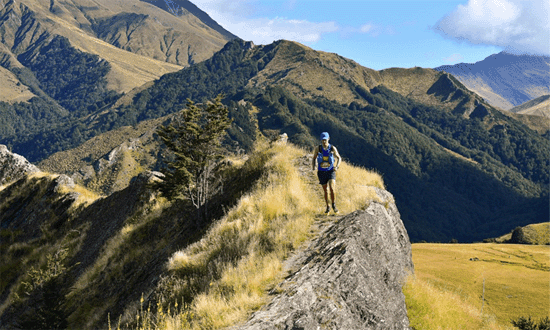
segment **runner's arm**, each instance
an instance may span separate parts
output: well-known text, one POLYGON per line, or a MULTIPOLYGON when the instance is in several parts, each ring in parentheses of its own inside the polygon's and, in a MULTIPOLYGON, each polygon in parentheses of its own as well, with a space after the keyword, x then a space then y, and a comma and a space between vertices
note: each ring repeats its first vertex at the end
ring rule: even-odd
POLYGON ((337 148, 333 146, 332 148, 333 150, 333 154, 336 161, 335 168, 337 170, 341 163, 341 156, 340 156, 338 151, 337 148))
POLYGON ((318 151, 318 146, 316 146, 313 152, 312 161, 312 170, 315 170, 316 166, 316 162, 318 151))

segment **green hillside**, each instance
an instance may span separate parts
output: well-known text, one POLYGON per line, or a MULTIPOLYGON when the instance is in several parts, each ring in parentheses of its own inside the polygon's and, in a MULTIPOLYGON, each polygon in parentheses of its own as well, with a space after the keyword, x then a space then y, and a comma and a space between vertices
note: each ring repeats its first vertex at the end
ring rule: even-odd
POLYGON ((41 141, 54 145, 78 126, 83 137, 124 125, 134 125, 141 121, 172 113, 184 107, 187 98, 200 102, 224 92, 234 122, 230 134, 233 148, 249 149, 255 139, 254 124, 266 135, 286 132, 292 142, 310 148, 316 144, 319 132, 330 131, 333 144, 339 147, 345 160, 382 172, 390 192, 394 192, 412 241, 474 241, 501 235, 518 226, 545 221, 548 217, 549 160, 546 153, 550 146, 550 142, 520 122, 491 107, 449 75, 426 69, 403 69, 378 72, 360 66, 337 55, 317 52, 295 43, 284 41, 265 46, 258 46, 238 40, 229 43, 209 60, 178 72, 165 75, 151 86, 129 97, 124 97, 112 108, 92 117, 94 119, 55 133, 58 137, 41 135, 41 141), (415 80, 419 81, 415 93, 406 94, 415 80))
MULTIPOLYGON (((85 136, 121 125, 134 125, 140 121, 172 113, 184 107, 187 97, 199 102, 224 92, 235 123, 230 134, 235 144, 248 151, 254 140, 254 121, 265 135, 287 132, 291 142, 310 148, 316 144, 319 132, 330 131, 333 141, 347 161, 380 171, 384 175, 388 188, 393 191, 412 240, 448 241, 453 238, 462 241, 473 241, 501 235, 517 227, 548 219, 548 203, 549 161, 545 151, 550 148, 550 142, 520 122, 491 107, 450 76, 427 69, 397 70, 378 72, 364 68, 336 55, 317 52, 298 44, 284 41, 260 47, 241 41, 232 41, 211 59, 181 71, 164 76, 148 88, 122 101, 96 118, 80 132, 85 136), (418 78, 419 91, 414 98, 403 96, 409 86, 401 80, 411 82, 418 78)), ((74 127, 64 132, 55 132, 60 136, 67 136, 74 127)))
POLYGON ((550 225, 549 221, 544 223, 540 223, 532 224, 522 227, 518 227, 513 230, 509 233, 505 235, 499 237, 490 241, 495 241, 501 243, 514 243, 519 244, 542 245, 550 245, 550 225))

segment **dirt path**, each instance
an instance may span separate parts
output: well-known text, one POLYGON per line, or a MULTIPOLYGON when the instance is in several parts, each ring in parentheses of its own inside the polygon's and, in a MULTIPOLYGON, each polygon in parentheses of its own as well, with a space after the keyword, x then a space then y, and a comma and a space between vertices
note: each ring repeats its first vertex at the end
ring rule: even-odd
POLYGON ((294 164, 305 182, 312 187, 312 188, 318 196, 319 201, 319 213, 314 215, 314 222, 310 229, 310 238, 303 242, 300 247, 295 250, 289 258, 285 261, 284 270, 291 273, 297 269, 301 265, 304 260, 305 256, 303 252, 319 237, 321 233, 325 231, 340 220, 344 215, 340 214, 336 215, 332 212, 328 215, 324 214, 325 207, 324 198, 322 190, 317 179, 316 172, 312 170, 311 165, 312 154, 306 154, 308 155, 296 159, 294 164))

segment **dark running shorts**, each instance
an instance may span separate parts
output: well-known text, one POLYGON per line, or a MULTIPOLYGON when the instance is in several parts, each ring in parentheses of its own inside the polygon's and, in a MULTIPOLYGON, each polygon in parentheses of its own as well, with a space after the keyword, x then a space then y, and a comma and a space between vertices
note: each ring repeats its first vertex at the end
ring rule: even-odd
POLYGON ((328 181, 336 178, 334 169, 329 171, 317 171, 317 175, 319 179, 319 183, 322 185, 324 185, 328 184, 328 181))

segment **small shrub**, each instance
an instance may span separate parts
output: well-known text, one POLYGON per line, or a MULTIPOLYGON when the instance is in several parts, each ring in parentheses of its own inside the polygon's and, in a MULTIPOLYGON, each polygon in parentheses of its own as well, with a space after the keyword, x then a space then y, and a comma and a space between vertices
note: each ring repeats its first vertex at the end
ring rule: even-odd
POLYGON ((60 249, 54 254, 49 254, 47 257, 47 262, 45 267, 39 268, 31 267, 27 275, 28 277, 28 282, 22 282, 22 285, 26 294, 29 295, 32 291, 46 283, 62 274, 66 269, 65 265, 65 261, 68 255, 68 249, 60 249))
POLYGON ((512 325, 517 328, 521 330, 550 330, 550 319, 548 316, 544 318, 541 318, 538 323, 535 320, 531 319, 531 316, 527 317, 527 318, 523 316, 511 321, 512 325))

